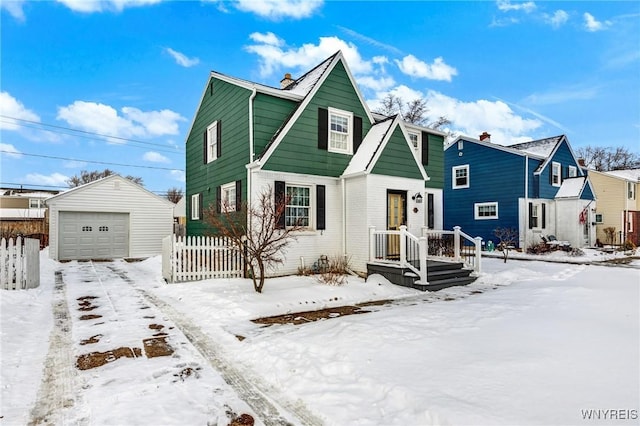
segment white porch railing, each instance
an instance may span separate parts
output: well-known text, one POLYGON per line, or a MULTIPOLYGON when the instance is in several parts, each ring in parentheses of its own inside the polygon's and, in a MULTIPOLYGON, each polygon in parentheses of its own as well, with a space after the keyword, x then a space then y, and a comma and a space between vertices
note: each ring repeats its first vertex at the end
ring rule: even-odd
POLYGON ((473 269, 477 273, 481 272, 481 237, 473 238, 461 231, 459 226, 454 227, 454 231, 434 230, 423 228, 421 237, 417 237, 407 231, 407 227, 403 225, 399 230, 385 230, 377 231, 374 226, 370 226, 369 251, 369 258, 370 262, 395 264, 403 268, 408 268, 418 275, 418 280, 415 284, 428 284, 427 275, 427 259, 445 258, 460 262, 473 269))
POLYGON ((0 242, 0 288, 8 290, 35 288, 39 286, 40 280, 40 271, 39 254, 40 242, 36 239, 17 237, 15 241, 12 239, 6 240, 4 237, 0 242))
POLYGON ((212 278, 242 278, 244 274, 244 263, 240 247, 234 244, 224 237, 212 237, 194 236, 184 237, 171 235, 163 238, 162 261, 162 276, 170 283, 201 280, 212 278))

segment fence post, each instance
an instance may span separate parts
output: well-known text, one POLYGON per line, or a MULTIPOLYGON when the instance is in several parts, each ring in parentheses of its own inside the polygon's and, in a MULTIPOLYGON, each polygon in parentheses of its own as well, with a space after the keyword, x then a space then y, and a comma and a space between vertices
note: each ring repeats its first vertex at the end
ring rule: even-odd
POLYGON ((419 281, 416 283, 424 285, 428 284, 427 263, 428 243, 427 238, 423 236, 418 239, 419 252, 420 272, 419 281))
POLYGON ((459 226, 454 226, 454 260, 458 262, 460 261, 460 233, 461 227, 459 226))
POLYGON ((474 238, 475 244, 475 264, 474 266, 475 272, 480 273, 482 269, 481 266, 481 246, 482 238, 478 236, 474 238))
POLYGON ((375 261, 375 226, 369 226, 369 261, 371 262, 375 261))

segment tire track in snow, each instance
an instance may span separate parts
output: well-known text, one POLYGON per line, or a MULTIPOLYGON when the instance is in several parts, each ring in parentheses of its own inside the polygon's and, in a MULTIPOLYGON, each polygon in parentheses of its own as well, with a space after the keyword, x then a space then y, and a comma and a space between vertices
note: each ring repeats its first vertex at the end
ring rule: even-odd
POLYGON ((44 373, 31 414, 30 426, 44 424, 72 424, 81 425, 88 424, 88 418, 69 418, 70 408, 76 406, 80 398, 76 391, 75 384, 77 373, 74 366, 74 357, 72 352, 71 323, 62 271, 58 270, 55 274, 55 283, 52 302, 54 322, 50 337, 50 345, 45 362, 44 373))
POLYGON ((291 402, 276 389, 268 386, 255 376, 245 371, 238 370, 221 356, 221 350, 218 344, 203 332, 200 328, 171 306, 159 298, 136 286, 134 281, 128 277, 127 273, 111 265, 106 266, 117 274, 169 318, 210 364, 252 409, 255 413, 266 426, 289 426, 293 424, 279 413, 278 405, 287 413, 295 417, 298 425, 318 426, 324 423, 307 409, 302 402, 291 402))

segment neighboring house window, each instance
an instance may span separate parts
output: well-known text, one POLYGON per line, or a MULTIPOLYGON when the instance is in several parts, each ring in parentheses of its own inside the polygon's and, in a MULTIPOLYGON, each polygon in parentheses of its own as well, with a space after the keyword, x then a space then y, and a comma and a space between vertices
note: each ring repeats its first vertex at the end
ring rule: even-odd
POLYGON ((233 212, 237 210, 236 201, 236 182, 233 182, 222 186, 221 190, 222 200, 222 212, 233 212))
POLYGON ((218 121, 216 121, 207 127, 206 135, 207 159, 207 163, 214 161, 218 158, 219 146, 218 147, 219 141, 218 121))
POLYGON ((632 233, 630 232, 634 232, 633 213, 634 212, 627 212, 627 216, 628 224, 627 232, 632 233))
POLYGON ((420 139, 420 135, 417 133, 409 132, 409 138, 413 148, 417 153, 419 153, 420 139))
POLYGON ((595 216, 595 222, 599 224, 603 223, 603 214, 601 213, 596 213, 595 216))
POLYGON ((498 202, 490 202, 488 203, 475 203, 474 206, 475 213, 474 215, 476 220, 498 219, 498 202))
POLYGON ((574 166, 569 166, 568 169, 568 177, 576 177, 577 175, 577 168, 574 166))
POLYGON ((453 189, 469 188, 469 165, 465 165, 463 166, 456 166, 452 168, 452 171, 453 189))
POLYGON ((554 186, 561 186, 561 164, 556 162, 552 162, 552 173, 551 184, 554 186))
POLYGON ((350 112, 329 108, 329 138, 328 151, 332 152, 348 154, 352 154, 352 140, 353 136, 351 131, 353 116, 350 112))
POLYGON ((200 194, 193 194, 191 198, 191 220, 199 220, 200 218, 200 194))
POLYGON ((627 182, 627 185, 628 199, 635 199, 635 184, 632 182, 627 182))
POLYGON ((542 229, 546 228, 546 203, 539 203, 529 202, 528 207, 528 229, 542 229))
POLYGON ((43 208, 45 203, 44 204, 44 200, 36 199, 29 199, 29 208, 35 208, 33 209, 39 208, 43 208))
POLYGON ((532 228, 538 228, 539 226, 539 205, 537 204, 533 204, 531 209, 530 226, 532 228))
POLYGON ((286 192, 285 226, 298 226, 309 227, 311 222, 311 186, 300 186, 286 185, 286 192))

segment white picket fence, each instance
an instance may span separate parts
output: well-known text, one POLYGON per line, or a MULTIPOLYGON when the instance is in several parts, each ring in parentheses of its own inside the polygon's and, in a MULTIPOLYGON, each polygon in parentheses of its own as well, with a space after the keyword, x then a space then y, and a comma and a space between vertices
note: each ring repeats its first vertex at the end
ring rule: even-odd
POLYGON ((0 289, 13 290, 35 288, 39 286, 40 280, 40 269, 39 254, 40 244, 37 239, 24 239, 21 237, 16 237, 15 243, 13 238, 6 240, 4 237, 0 242, 0 289))
POLYGON ((244 274, 244 264, 240 247, 223 237, 181 236, 171 235, 163 238, 162 261, 162 271, 164 279, 170 283, 201 280, 212 278, 242 278, 244 274))

